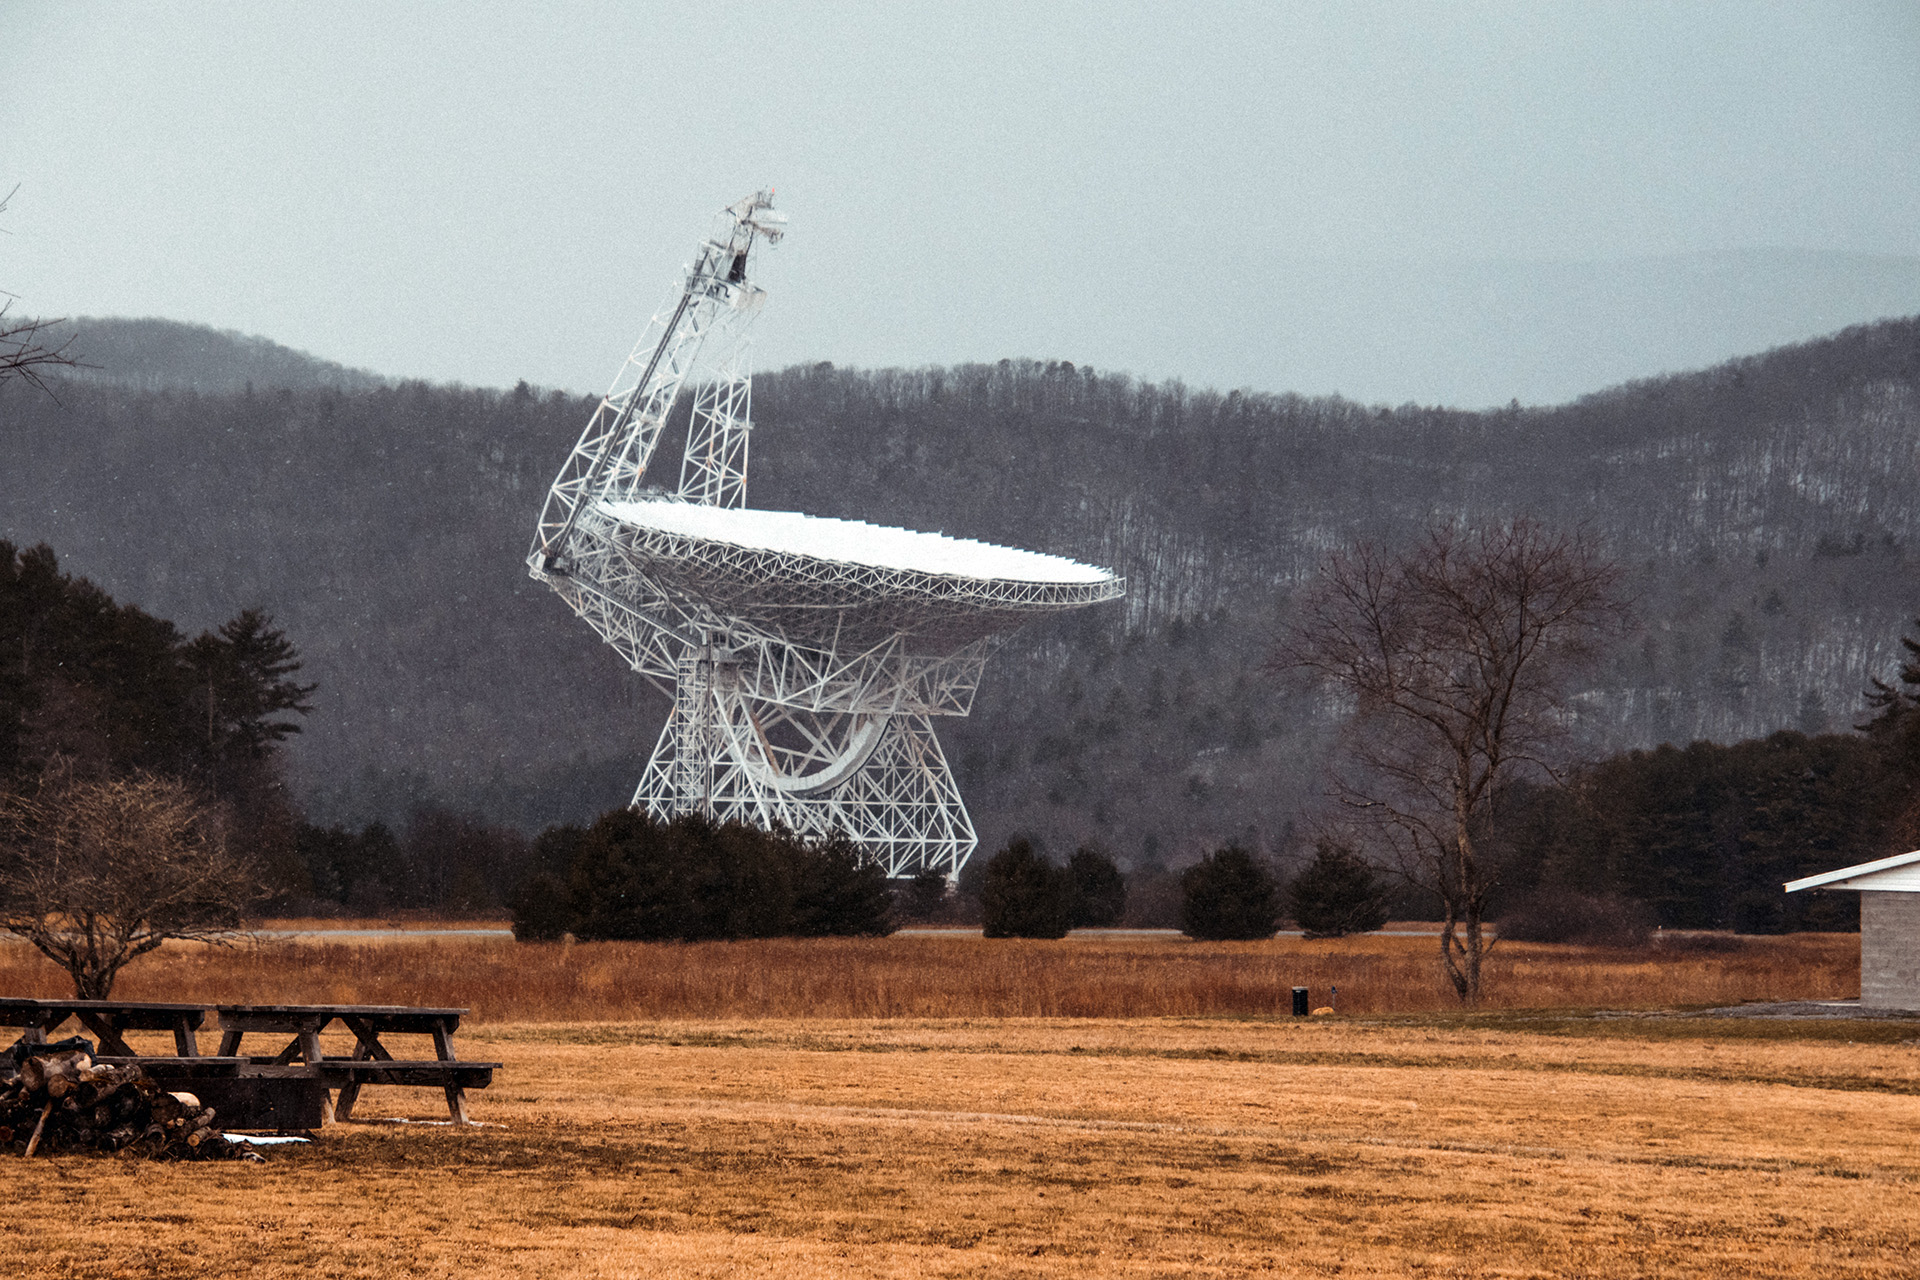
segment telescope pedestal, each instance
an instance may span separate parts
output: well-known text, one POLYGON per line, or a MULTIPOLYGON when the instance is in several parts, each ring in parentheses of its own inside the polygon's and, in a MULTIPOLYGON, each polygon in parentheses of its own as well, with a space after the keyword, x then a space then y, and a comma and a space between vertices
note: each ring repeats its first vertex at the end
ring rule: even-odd
POLYGON ((935 872, 953 879, 978 841, 929 716, 909 713, 828 715, 753 699, 741 691, 738 665, 726 649, 703 645, 682 659, 672 709, 631 804, 663 820, 696 810, 718 821, 737 820, 766 829, 778 824, 804 836, 849 835, 893 878, 935 872))

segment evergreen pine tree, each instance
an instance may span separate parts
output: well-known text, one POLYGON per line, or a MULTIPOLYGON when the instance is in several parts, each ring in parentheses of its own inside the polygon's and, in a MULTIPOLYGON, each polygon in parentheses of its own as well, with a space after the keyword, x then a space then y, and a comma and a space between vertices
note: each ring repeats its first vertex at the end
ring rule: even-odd
POLYGON ((557 876, 545 871, 535 872, 509 897, 508 906, 511 911, 515 941, 556 941, 568 932, 572 919, 567 887, 557 876))
POLYGON ((946 876, 937 871, 925 870, 910 879, 900 895, 899 910, 905 918, 912 921, 925 922, 940 919, 947 909, 949 883, 946 876))
POLYGON ((986 866, 981 892, 985 937, 1063 938, 1071 926, 1071 881, 1069 873, 1045 860, 1026 839, 1016 839, 995 855, 986 866))
POLYGON ((842 834, 816 844, 796 845, 799 861, 794 908, 795 932, 803 936, 883 936, 894 931, 891 916, 892 897, 883 868, 877 863, 862 858, 857 844, 842 834))
POLYGON ((1875 745, 1884 779, 1881 790, 1893 815, 1884 853, 1902 852, 1920 843, 1920 639, 1904 635, 1900 642, 1906 654, 1894 685, 1874 677, 1865 701, 1880 712, 1861 727, 1875 745))
POLYGON ((1245 849, 1233 844, 1208 856, 1182 874, 1182 930, 1191 938, 1215 940, 1248 940, 1271 937, 1276 931, 1280 914, 1280 889, 1270 872, 1245 849))
POLYGON ((1292 917, 1309 939, 1339 937, 1378 930, 1387 920, 1386 893, 1370 866, 1345 847, 1323 839, 1316 844, 1314 861, 1289 885, 1288 895, 1292 917))
POLYGON ((1072 927, 1110 927, 1119 921, 1126 909, 1127 893, 1125 880, 1110 855, 1101 846, 1090 844, 1080 847, 1069 859, 1068 870, 1072 887, 1070 913, 1072 927))

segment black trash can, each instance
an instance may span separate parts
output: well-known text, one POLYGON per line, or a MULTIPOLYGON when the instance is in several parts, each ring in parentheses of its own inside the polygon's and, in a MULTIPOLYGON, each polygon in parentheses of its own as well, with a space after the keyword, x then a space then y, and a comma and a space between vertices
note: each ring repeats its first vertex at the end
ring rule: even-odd
POLYGON ((1310 1012, 1309 988, 1305 987, 1293 987, 1292 992, 1292 1011, 1294 1016, 1308 1016, 1310 1012))

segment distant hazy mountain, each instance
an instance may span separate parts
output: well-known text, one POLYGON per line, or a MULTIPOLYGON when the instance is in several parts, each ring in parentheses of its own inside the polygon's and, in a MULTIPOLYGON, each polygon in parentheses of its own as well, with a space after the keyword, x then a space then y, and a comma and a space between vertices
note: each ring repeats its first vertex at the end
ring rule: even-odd
MULTIPOLYGON (((1258 247, 1259 272, 1221 271, 1204 286, 1217 301, 1211 325, 1174 326, 1161 323, 1156 298, 1193 287, 1181 259, 1142 266, 1111 286, 1127 324, 1110 333, 1100 317, 1087 320, 1102 369, 1181 378, 1190 384, 1344 397, 1366 403, 1474 408, 1561 403, 1617 384, 1715 364, 1876 320, 1920 314, 1920 258, 1786 249, 1759 249, 1581 261, 1363 261, 1293 258, 1258 247)), ((361 388, 402 379, 347 367, 256 337, 171 321, 82 318, 76 348, 108 381, 203 391, 314 387, 361 388)), ((499 375, 502 386, 520 379, 597 393, 616 359, 592 343, 568 361, 499 375)), ((833 345, 833 335, 803 314, 758 336, 761 368, 833 345)), ((1019 317, 995 317, 999 328, 961 340, 962 348, 998 354, 1001 343, 1046 348, 1060 323, 1042 309, 1024 334, 1019 317)), ((900 338, 910 349, 941 350, 956 338, 951 331, 911 331, 900 338)), ((953 316, 923 321, 952 327, 953 316)))
MULTIPOLYGON (((1593 750, 1851 724, 1869 676, 1892 673, 1901 632, 1920 609, 1920 318, 1874 324, 1691 373, 1641 380, 1548 409, 1384 409, 1333 397, 1204 392, 1034 361, 877 372, 800 365, 755 380, 754 503, 1003 541, 1113 566, 1128 578, 1127 600, 1030 628, 990 664, 974 716, 942 730, 985 839, 1028 828, 1059 845, 1094 835, 1125 857, 1185 856, 1226 837, 1279 845, 1315 782, 1334 725, 1323 702, 1268 678, 1260 666, 1288 596, 1329 549, 1361 536, 1397 539, 1436 521, 1525 514, 1593 530, 1632 573, 1646 625, 1581 697, 1580 727, 1593 750)), ((209 353, 259 351, 227 338, 179 357, 162 341, 120 361, 142 379, 68 383, 55 400, 0 386, 0 539, 52 543, 69 569, 194 631, 256 604, 273 613, 306 655, 317 708, 291 759, 318 815, 359 820, 435 796, 525 824, 583 815, 626 799, 666 707, 547 592, 527 579, 522 559, 544 491, 592 408, 584 397, 402 383, 356 387, 229 375, 230 392, 183 391, 219 376, 209 353)), ((184 327, 137 328, 169 341, 184 327)))
POLYGON ((78 380, 116 383, 149 390, 178 389, 209 393, 242 391, 250 384, 261 390, 327 388, 362 390, 382 385, 388 380, 367 371, 349 368, 256 336, 156 318, 137 319, 81 317, 60 326, 74 338, 68 350, 87 366, 72 372, 78 380))
POLYGON ((1762 249, 1606 261, 1389 264, 1302 260, 1278 263, 1285 286, 1258 294, 1230 277, 1216 284, 1222 296, 1220 331, 1193 335, 1154 333, 1164 344, 1141 368, 1177 369, 1197 383, 1222 355, 1267 370, 1254 387, 1340 394, 1366 402, 1440 404, 1466 408, 1562 402, 1621 382, 1701 367, 1867 322, 1920 313, 1920 258, 1762 249))

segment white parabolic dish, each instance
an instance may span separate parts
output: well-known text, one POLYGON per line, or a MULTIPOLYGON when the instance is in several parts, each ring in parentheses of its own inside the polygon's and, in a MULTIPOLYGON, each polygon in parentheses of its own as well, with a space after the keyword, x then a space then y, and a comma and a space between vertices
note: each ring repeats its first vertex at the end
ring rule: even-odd
POLYGON ((612 522, 614 542, 651 580, 723 614, 781 627, 797 640, 830 626, 845 640, 873 629, 913 631, 937 650, 1017 625, 1019 616, 1078 607, 1119 596, 1123 585, 1110 571, 1070 559, 949 536, 791 512, 717 507, 665 498, 629 501, 602 500, 596 509, 612 522))
POLYGON ((986 580, 998 579, 1037 584, 1099 584, 1115 581, 1111 571, 1061 557, 944 535, 794 512, 727 508, 663 499, 642 501, 606 501, 601 507, 619 522, 749 549, 813 558, 844 564, 986 580))

